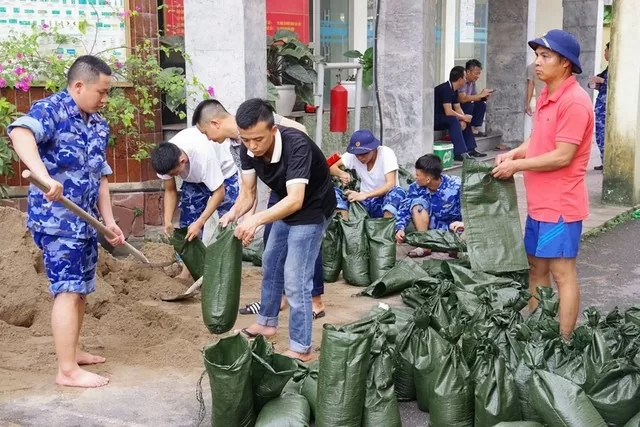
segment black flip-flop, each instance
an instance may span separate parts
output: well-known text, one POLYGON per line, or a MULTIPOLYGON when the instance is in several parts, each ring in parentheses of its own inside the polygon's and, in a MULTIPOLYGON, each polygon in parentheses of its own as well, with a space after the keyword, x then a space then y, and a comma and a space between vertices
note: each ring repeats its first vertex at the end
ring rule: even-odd
POLYGON ((324 310, 323 310, 319 312, 312 312, 313 320, 319 319, 320 318, 325 317, 326 314, 324 310))

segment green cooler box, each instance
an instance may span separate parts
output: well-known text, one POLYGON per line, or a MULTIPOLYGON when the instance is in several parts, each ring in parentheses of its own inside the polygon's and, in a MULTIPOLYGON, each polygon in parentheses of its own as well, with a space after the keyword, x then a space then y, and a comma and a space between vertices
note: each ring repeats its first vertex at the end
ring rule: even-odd
POLYGON ((453 146, 450 142, 444 141, 436 141, 434 144, 434 154, 439 157, 442 161, 443 168, 453 167, 453 146))

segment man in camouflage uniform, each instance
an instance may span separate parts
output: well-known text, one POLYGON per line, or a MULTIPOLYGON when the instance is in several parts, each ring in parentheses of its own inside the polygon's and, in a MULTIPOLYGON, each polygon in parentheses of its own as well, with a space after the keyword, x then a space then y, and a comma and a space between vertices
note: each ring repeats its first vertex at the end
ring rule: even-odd
POLYGON ((54 298, 52 314, 52 326, 58 364, 56 381, 59 385, 82 387, 99 387, 108 384, 108 378, 83 370, 79 365, 102 363, 106 360, 77 349, 87 295, 95 290, 95 271, 98 258, 96 230, 57 202, 63 195, 97 218, 101 216, 106 226, 115 233, 116 237, 108 240, 111 245, 124 243, 124 238, 113 217, 107 178, 113 172, 105 160, 110 128, 98 112, 106 103, 111 83, 111 70, 105 62, 93 56, 80 56, 73 64, 68 72, 66 89, 33 104, 28 114, 19 118, 7 128, 16 152, 26 167, 46 182, 51 189, 45 194, 32 185, 29 189, 27 223, 35 241, 42 251, 45 269, 50 282, 50 291, 54 298))
MULTIPOLYGON (((405 237, 405 230, 409 223, 413 222, 417 231, 425 231, 432 229, 452 230, 456 231, 463 228, 461 209, 461 181, 459 177, 442 174, 443 169, 441 159, 431 153, 418 158, 415 165, 416 173, 416 182, 410 186, 406 196, 401 205, 396 220, 396 238, 399 243, 403 242, 405 237)), ((408 254, 412 257, 421 257, 429 255, 431 251, 421 248, 416 248, 408 254)))
POLYGON ((338 177, 346 186, 351 180, 351 175, 342 169, 354 170, 360 182, 360 191, 352 191, 344 192, 339 188, 334 188, 337 201, 337 209, 344 217, 348 217, 349 203, 361 202, 371 218, 390 218, 396 216, 400 205, 406 194, 404 189, 399 186, 398 172, 399 168, 396 155, 391 148, 380 145, 380 141, 368 130, 358 130, 353 134, 347 147, 347 153, 343 154, 340 160, 331 166, 330 170, 332 175, 338 177))
MULTIPOLYGON (((604 71, 596 76, 594 76, 590 79, 589 86, 599 91, 595 104, 595 128, 596 142, 600 152, 601 162, 601 166, 596 166, 594 170, 603 170, 604 159, 605 139, 606 110, 608 79, 608 66, 604 71)), ((609 61, 609 44, 607 42, 604 53, 605 60, 609 61)))

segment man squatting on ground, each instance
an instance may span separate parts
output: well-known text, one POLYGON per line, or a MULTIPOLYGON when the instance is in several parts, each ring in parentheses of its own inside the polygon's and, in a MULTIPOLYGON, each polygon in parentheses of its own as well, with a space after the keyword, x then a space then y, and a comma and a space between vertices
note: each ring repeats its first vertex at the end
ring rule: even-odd
MULTIPOLYGON (((443 174, 443 166, 440 158, 433 154, 428 154, 419 158, 415 163, 416 175, 416 181, 410 186, 406 196, 401 205, 396 220, 396 239, 399 244, 405 241, 405 230, 411 222, 419 232, 435 229, 457 231, 463 229, 461 206, 461 181, 460 177, 443 174)), ((407 255, 414 258, 427 256, 431 254, 430 250, 422 248, 416 248, 407 255)))
POLYGON ((82 387, 99 387, 107 384, 109 379, 82 369, 80 365, 103 363, 106 359, 84 352, 77 347, 85 310, 86 295, 95 290, 95 272, 98 259, 97 231, 58 202, 63 195, 97 218, 101 217, 108 228, 116 234, 115 238, 106 240, 113 246, 124 243, 123 234, 114 220, 107 179, 112 172, 106 160, 109 129, 106 121, 98 112, 106 104, 112 81, 112 71, 102 59, 87 55, 78 57, 68 71, 66 89, 33 104, 27 114, 19 118, 7 128, 16 152, 26 167, 48 184, 50 189, 45 195, 33 185, 29 186, 27 224, 37 246, 42 250, 45 269, 50 283, 50 291, 54 299, 51 321, 58 366, 56 381, 60 385, 82 387))
POLYGON ((360 192, 352 191, 345 193, 339 188, 335 187, 336 198, 338 204, 337 208, 346 220, 348 216, 348 211, 350 203, 359 202, 365 207, 370 218, 391 218, 396 216, 400 205, 406 194, 403 188, 399 186, 397 157, 391 148, 381 145, 379 140, 368 130, 357 130, 351 137, 346 152, 330 169, 332 175, 339 177, 344 184, 348 184, 352 176, 339 168, 343 167, 354 170, 360 182, 360 192))
POLYGON ((260 225, 273 223, 271 233, 263 255, 263 275, 260 312, 255 323, 241 331, 250 338, 259 334, 269 337, 276 333, 282 292, 285 291, 291 310, 289 325, 290 337, 289 350, 284 354, 305 361, 311 359, 312 327, 311 293, 313 285, 314 264, 320 250, 324 232, 336 205, 335 195, 326 159, 321 150, 308 136, 298 130, 274 125, 273 110, 267 100, 251 99, 243 103, 237 111, 236 120, 243 144, 241 148, 242 176, 243 184, 237 201, 228 214, 221 218, 220 223, 224 227, 249 212, 255 202, 257 179, 261 179, 280 199, 272 208, 244 218, 236 227, 235 234, 246 246, 250 243, 260 225))
MULTIPOLYGON (((240 161, 240 149, 242 145, 235 116, 229 113, 220 102, 214 99, 209 99, 201 102, 196 108, 192 117, 192 125, 197 127, 209 140, 222 145, 223 149, 230 150, 238 168, 242 167, 240 161)), ((322 297, 324 293, 324 283, 322 265, 322 257, 320 252, 315 264, 312 294, 313 318, 320 318, 325 315, 322 297)), ((274 113, 274 122, 277 127, 282 126, 297 129, 307 134, 306 127, 295 121, 274 113)), ((260 308, 260 302, 252 302, 239 310, 240 314, 259 314, 260 308)), ((267 209, 275 205, 279 199, 275 191, 270 191, 270 197, 267 205, 267 209)), ((272 224, 266 224, 264 230, 264 245, 266 246, 270 233, 272 224)), ((248 214, 252 215, 256 211, 257 199, 248 214)), ((281 309, 286 308, 286 298, 283 294, 281 305, 281 309)))
MULTIPOLYGON (((538 286, 551 287, 550 272, 558 287, 560 332, 566 340, 570 337, 576 323, 579 309, 580 295, 577 277, 576 260, 579 250, 583 220, 587 218, 589 205, 585 175, 590 156, 594 125, 594 116, 590 97, 573 76, 582 72, 579 59, 580 45, 573 35, 561 30, 551 30, 542 37, 529 41, 529 46, 536 51, 535 69, 537 76, 546 84, 538 99, 533 119, 533 131, 529 139, 517 148, 496 158, 496 166, 492 173, 496 178, 508 179, 518 172, 524 172, 528 214, 525 231, 525 247, 531 268, 529 277, 530 291, 534 296, 538 286)), ((532 298, 529 305, 532 310, 537 306, 537 300, 532 298)))

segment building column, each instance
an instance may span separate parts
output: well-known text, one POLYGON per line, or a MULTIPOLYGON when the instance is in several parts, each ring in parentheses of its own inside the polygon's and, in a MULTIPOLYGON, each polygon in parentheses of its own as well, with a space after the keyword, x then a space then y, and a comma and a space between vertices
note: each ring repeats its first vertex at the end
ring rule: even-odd
POLYGON ((581 85, 586 88, 590 77, 595 74, 596 57, 600 52, 596 52, 596 48, 598 39, 598 35, 602 36, 602 31, 600 27, 602 26, 602 20, 598 21, 598 17, 603 15, 598 11, 602 7, 602 0, 563 0, 563 29, 576 37, 580 44, 581 49, 580 60, 582 67, 583 73, 576 76, 581 85))
POLYGON ((502 134, 503 142, 515 146, 521 143, 523 139, 526 93, 527 44, 528 13, 529 5, 529 0, 489 0, 489 6, 486 74, 487 78, 487 87, 497 90, 487 102, 486 124, 488 133, 495 134, 502 134))
MULTIPOLYGON (((187 65, 186 75, 189 81, 195 76, 206 86, 213 86, 218 100, 234 112, 243 101, 250 98, 267 96, 266 53, 266 17, 265 0, 184 0, 185 30, 185 50, 191 61, 191 66, 187 65)), ((201 99, 189 101, 187 105, 189 120, 195 106, 201 99)))
POLYGON ((416 159, 422 155, 433 152, 433 123, 434 107, 433 90, 435 85, 434 76, 435 34, 435 0, 379 0, 380 4, 380 13, 378 27, 377 65, 378 87, 382 111, 383 143, 394 150, 401 166, 412 170, 416 159))
POLYGON ((613 204, 632 206, 640 203, 640 57, 637 53, 640 36, 640 26, 637 21, 638 5, 636 0, 614 0, 613 5, 613 17, 611 33, 608 89, 607 93, 606 136, 603 187, 603 202, 613 204))

